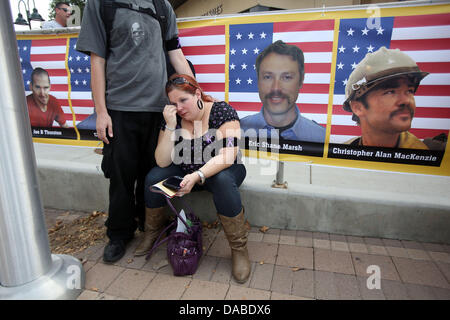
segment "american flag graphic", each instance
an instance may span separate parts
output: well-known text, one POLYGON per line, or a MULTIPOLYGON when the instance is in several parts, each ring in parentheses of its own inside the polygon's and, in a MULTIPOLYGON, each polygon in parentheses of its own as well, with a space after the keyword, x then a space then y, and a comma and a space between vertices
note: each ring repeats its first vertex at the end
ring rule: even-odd
POLYGON ((179 37, 183 52, 187 59, 191 61, 194 66, 196 74, 196 79, 206 94, 211 95, 212 97, 221 101, 225 100, 225 72, 226 52, 225 25, 207 26, 203 27, 179 29, 179 37))
POLYGON ((450 127, 450 14, 438 14, 434 15, 407 16, 403 17, 382 17, 378 26, 374 22, 367 23, 368 19, 340 19, 339 35, 337 53, 332 123, 330 142, 335 143, 342 143, 355 136, 360 136, 360 129, 351 118, 351 113, 342 110, 342 104, 345 100, 345 85, 349 76, 356 65, 370 52, 374 52, 382 46, 392 49, 398 48, 416 61, 421 70, 431 73, 423 79, 415 97, 416 103, 416 111, 410 132, 419 138, 432 137, 444 132, 448 134, 450 127))
POLYGON ((305 79, 297 100, 302 115, 324 126, 327 122, 327 109, 328 105, 334 31, 334 20, 320 20, 316 21, 303 21, 249 24, 230 25, 229 78, 229 102, 238 112, 240 118, 260 111, 262 105, 258 93, 257 76, 255 66, 256 57, 266 47, 273 42, 281 40, 288 44, 295 45, 303 50, 305 61, 305 79))
MULTIPOLYGON (((94 112, 94 103, 92 99, 91 88, 90 83, 91 79, 90 62, 90 57, 76 50, 75 50, 77 38, 71 38, 69 42, 69 47, 67 60, 70 77, 71 90, 70 95, 71 105, 76 117, 76 123, 78 124, 94 112)), ((66 111, 63 106, 64 112, 66 111)))
MULTIPOLYGON (((75 124, 83 120, 94 111, 93 102, 91 99, 90 78, 90 58, 74 49, 77 38, 53 38, 49 39, 17 40, 26 96, 32 93, 29 87, 31 79, 31 74, 34 68, 39 67, 44 69, 49 73, 51 86, 50 94, 56 97, 60 103, 65 115, 68 126, 73 128, 75 119, 75 124)), ((57 127, 60 125, 55 121, 52 126, 57 127)))

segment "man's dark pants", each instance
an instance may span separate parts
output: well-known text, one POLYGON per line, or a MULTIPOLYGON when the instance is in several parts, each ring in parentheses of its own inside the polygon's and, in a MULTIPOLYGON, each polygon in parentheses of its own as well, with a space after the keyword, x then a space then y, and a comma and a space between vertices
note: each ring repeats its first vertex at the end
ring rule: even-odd
POLYGON ((130 112, 107 110, 112 119, 113 133, 113 138, 108 137, 110 144, 104 144, 102 166, 105 177, 110 179, 109 196, 109 211, 108 218, 105 224, 107 228, 107 236, 112 240, 128 240, 132 238, 137 227, 136 217, 143 220, 145 216, 144 193, 144 183, 146 174, 155 166, 154 154, 157 143, 162 117, 162 113, 154 112, 130 112))

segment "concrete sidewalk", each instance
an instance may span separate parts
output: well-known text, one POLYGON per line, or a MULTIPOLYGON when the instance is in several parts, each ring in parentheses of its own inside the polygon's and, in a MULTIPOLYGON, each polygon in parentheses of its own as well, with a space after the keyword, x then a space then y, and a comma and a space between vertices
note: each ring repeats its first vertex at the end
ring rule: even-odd
MULTIPOLYGON (((137 232, 124 257, 113 265, 104 264, 102 260, 103 249, 107 238, 75 255, 83 264, 86 274, 85 288, 78 300, 127 299, 208 300, 253 300, 354 299, 358 300, 375 299, 450 299, 450 245, 400 240, 351 236, 314 232, 271 229, 264 233, 254 226, 250 231, 248 246, 252 269, 249 280, 241 286, 231 278, 230 249, 220 226, 214 229, 203 228, 204 253, 197 271, 193 276, 175 277, 166 261, 166 248, 161 246, 148 262, 142 257, 133 257, 133 251, 143 233, 137 232), (381 288, 368 290, 367 280, 371 273, 367 273, 367 267, 373 265, 379 266, 381 273, 381 288)), ((91 213, 49 209, 45 209, 46 224, 50 229, 56 221, 67 223, 77 218, 91 213)))

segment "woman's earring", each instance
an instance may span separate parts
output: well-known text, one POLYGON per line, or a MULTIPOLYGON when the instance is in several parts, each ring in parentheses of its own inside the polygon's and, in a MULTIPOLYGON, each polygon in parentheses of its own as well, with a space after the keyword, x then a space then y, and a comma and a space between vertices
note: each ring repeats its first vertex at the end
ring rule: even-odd
POLYGON ((197 105, 200 110, 202 110, 204 106, 203 101, 200 99, 197 100, 197 105))

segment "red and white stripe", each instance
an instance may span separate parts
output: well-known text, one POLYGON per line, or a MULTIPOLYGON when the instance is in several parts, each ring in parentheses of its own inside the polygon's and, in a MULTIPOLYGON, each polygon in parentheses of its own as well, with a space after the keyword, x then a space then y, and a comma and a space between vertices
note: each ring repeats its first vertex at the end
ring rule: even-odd
POLYGON ((216 99, 221 100, 225 100, 225 70, 226 52, 225 25, 209 26, 193 28, 179 28, 179 36, 182 50, 187 59, 191 61, 194 66, 196 74, 196 79, 206 94, 210 95, 216 99))
MULTIPOLYGON (((450 130, 450 14, 438 14, 436 15, 428 15, 399 17, 395 17, 390 47, 392 49, 398 48, 415 60, 421 70, 431 73, 423 79, 415 96, 416 106, 416 111, 410 132, 420 138, 433 137, 443 132, 450 130)), ((360 129, 351 118, 351 114, 342 109, 342 104, 345 100, 344 95, 335 95, 333 101, 333 112, 330 142, 337 143, 344 142, 353 137, 361 134, 360 129)))

